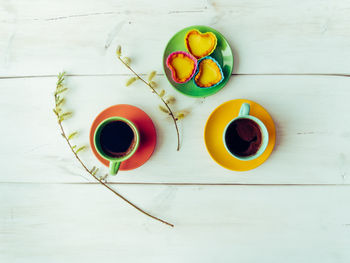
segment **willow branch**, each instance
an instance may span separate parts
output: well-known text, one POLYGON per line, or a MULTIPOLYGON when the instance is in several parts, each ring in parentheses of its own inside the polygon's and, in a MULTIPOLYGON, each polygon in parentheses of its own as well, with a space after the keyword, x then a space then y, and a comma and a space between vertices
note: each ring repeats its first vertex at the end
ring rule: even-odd
MULTIPOLYGON (((150 214, 134 204, 122 195, 112 188, 105 182, 101 179, 97 177, 93 170, 88 169, 88 168, 80 158, 74 148, 65 132, 64 128, 63 127, 61 118, 62 116, 63 115, 58 112, 57 111, 57 107, 58 109, 60 105, 58 105, 60 99, 58 96, 57 89, 56 87, 55 98, 55 107, 54 112, 56 115, 58 120, 58 124, 60 128, 61 132, 61 134, 67 143, 70 149, 74 155, 75 157, 84 169, 87 172, 96 180, 103 186, 110 190, 113 193, 127 203, 136 209, 140 212, 149 217, 160 222, 172 227, 174 227, 174 225, 157 217, 150 214)), ((62 79, 64 75, 63 73, 62 77, 62 79)))
POLYGON ((179 151, 180 147, 180 138, 179 131, 177 123, 177 119, 174 114, 167 102, 164 100, 162 96, 160 96, 160 95, 152 85, 146 81, 137 73, 119 56, 117 56, 120 61, 140 80, 150 88, 151 88, 152 92, 156 94, 161 100, 167 109, 173 121, 174 125, 176 129, 177 137, 177 151, 179 151))

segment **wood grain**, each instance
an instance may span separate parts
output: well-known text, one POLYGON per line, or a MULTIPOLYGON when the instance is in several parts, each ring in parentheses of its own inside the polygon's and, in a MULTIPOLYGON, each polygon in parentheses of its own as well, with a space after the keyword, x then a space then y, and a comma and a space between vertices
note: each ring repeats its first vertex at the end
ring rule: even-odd
MULTIPOLYGON (((350 258, 349 248, 350 215, 349 211, 350 133, 350 99, 350 2, 342 0, 308 0, 302 1, 282 0, 192 0, 161 1, 123 0, 84 1, 0 0, 0 168, 0 262, 18 263, 65 262, 174 262, 311 263, 348 263, 350 258), (52 111, 55 75, 64 69, 71 75, 66 82, 69 87, 67 109, 74 111, 74 116, 64 124, 68 132, 78 129, 80 136, 74 141, 79 144, 87 143, 90 124, 99 111, 113 104, 128 103, 144 109, 155 122, 159 141, 154 155, 144 166, 109 179, 115 189, 145 210, 175 224, 174 230, 147 218, 91 180, 73 158, 60 135, 52 111), (207 117, 221 103, 234 98, 246 98, 261 103, 271 114, 277 126, 277 145, 271 157, 259 168, 249 172, 239 173, 225 170, 211 160, 205 149, 202 133, 207 117), (205 99, 192 99, 179 94, 169 86, 162 73, 162 56, 165 45, 173 34, 182 28, 197 24, 212 26, 226 36, 233 50, 235 65, 232 79, 221 92, 205 99), (123 45, 123 52, 131 58, 136 71, 145 74, 154 69, 158 71, 160 86, 177 98, 176 109, 187 109, 191 114, 181 122, 182 147, 180 152, 176 152, 175 132, 170 121, 156 109, 160 101, 139 83, 125 89, 124 82, 130 75, 115 59, 115 46, 123 45)), ((87 151, 80 155, 91 166, 99 164, 91 152, 87 151)))
POLYGON ((189 25, 202 24, 214 27, 226 36, 235 54, 235 73, 336 73, 349 74, 350 40, 350 2, 325 0, 291 1, 270 0, 266 1, 251 0, 169 1, 163 3, 159 0, 153 4, 140 0, 136 1, 122 0, 116 2, 111 0, 87 2, 83 0, 67 1, 6 1, 2 0, 0 11, 0 24, 2 29, 0 33, 0 75, 10 76, 55 74, 64 68, 72 73, 89 74, 121 73, 126 72, 120 65, 116 64, 114 54, 116 45, 121 44, 143 74, 155 69, 161 72, 162 53, 167 42, 174 33, 189 25))
MULTIPOLYGON (((161 86, 166 88, 168 94, 176 94, 177 100, 175 109, 188 109, 190 114, 181 124, 182 143, 181 152, 176 152, 176 135, 172 123, 157 108, 160 100, 140 83, 126 88, 124 84, 127 76, 111 77, 68 77, 67 84, 70 90, 67 96, 66 109, 73 110, 75 116, 64 124, 68 132, 78 129, 80 136, 75 142, 82 144, 88 143, 89 128, 95 116, 106 107, 120 103, 128 103, 143 108, 154 121, 158 135, 158 142, 154 155, 145 165, 131 172, 121 172, 118 176, 108 179, 115 182, 154 183, 217 183, 278 184, 348 184, 349 180, 349 116, 343 113, 350 111, 350 105, 348 104, 350 79, 339 77, 285 76, 233 76, 227 86, 216 95, 203 99, 193 99, 177 93, 169 87, 164 77, 159 78, 161 86), (218 166, 210 157, 205 148, 202 134, 206 120, 215 107, 228 100, 236 98, 248 98, 261 104, 271 113, 277 128, 277 145, 269 160, 257 169, 243 173, 230 171, 218 166)), ((0 131, 1 137, 7 139, 2 142, 2 154, 3 172, 0 178, 1 182, 86 182, 91 181, 76 161, 60 136, 55 118, 51 110, 53 103, 52 93, 55 85, 55 78, 26 78, 18 79, 0 80, 0 116, 3 121, 3 127, 0 131)), ((80 156, 91 166, 100 164, 88 150, 80 156)))
POLYGON ((0 186, 1 199, 8 201, 0 203, 0 262, 20 263, 25 262, 95 262, 103 258, 103 262, 114 262, 118 260, 125 262, 228 262, 238 260, 242 262, 268 262, 335 262, 346 263, 350 255, 347 247, 350 241, 349 234, 350 213, 348 207, 350 199, 348 186, 338 187, 312 187, 308 186, 290 187, 269 187, 249 186, 223 187, 127 186, 117 186, 118 191, 126 195, 147 210, 170 221, 175 224, 175 228, 170 228, 149 219, 123 203, 99 186, 91 185, 2 184, 0 186))

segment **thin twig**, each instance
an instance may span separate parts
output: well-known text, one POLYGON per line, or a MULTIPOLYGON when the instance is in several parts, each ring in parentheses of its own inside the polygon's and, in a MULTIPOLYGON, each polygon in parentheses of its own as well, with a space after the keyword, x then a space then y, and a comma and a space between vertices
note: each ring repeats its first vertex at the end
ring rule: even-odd
MULTIPOLYGON (((112 192, 117 196, 142 213, 147 216, 152 218, 163 223, 172 227, 174 227, 174 225, 157 217, 150 214, 134 204, 108 185, 102 180, 98 178, 92 170, 88 169, 86 165, 84 163, 80 158, 72 145, 65 132, 63 127, 61 118, 60 113, 55 110, 59 107, 58 103, 59 99, 58 97, 57 88, 56 87, 55 98, 55 107, 54 111, 57 117, 59 126, 61 131, 61 134, 66 141, 69 147, 73 153, 75 157, 84 169, 96 180, 102 185, 108 189, 112 192)), ((61 76, 63 78, 64 74, 64 72, 61 76)), ((63 79, 62 78, 61 84, 63 80, 63 79)))
POLYGON ((177 119, 174 114, 167 102, 166 102, 161 95, 157 92, 155 88, 154 88, 137 73, 120 57, 122 56, 117 56, 120 61, 132 72, 135 76, 145 84, 152 89, 153 93, 155 93, 161 100, 166 107, 169 113, 169 114, 173 120, 176 129, 177 137, 177 151, 179 151, 180 147, 180 138, 179 131, 177 123, 177 119))

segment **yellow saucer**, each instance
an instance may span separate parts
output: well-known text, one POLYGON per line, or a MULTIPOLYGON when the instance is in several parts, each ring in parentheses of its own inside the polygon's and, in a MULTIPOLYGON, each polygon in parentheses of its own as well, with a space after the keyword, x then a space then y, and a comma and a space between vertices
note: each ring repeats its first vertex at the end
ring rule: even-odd
POLYGON ((204 139, 206 147, 211 157, 220 165, 230 170, 239 171, 245 171, 253 169, 262 164, 270 155, 274 147, 276 138, 276 134, 274 122, 268 112, 260 105, 252 101, 244 99, 236 99, 224 103, 217 107, 210 115, 206 123, 204 131, 204 139), (265 125, 269 133, 269 143, 264 153, 256 159, 247 161, 243 161, 233 157, 226 149, 223 142, 223 133, 226 126, 233 118, 237 117, 242 103, 250 103, 250 115, 254 116, 261 120, 265 125))

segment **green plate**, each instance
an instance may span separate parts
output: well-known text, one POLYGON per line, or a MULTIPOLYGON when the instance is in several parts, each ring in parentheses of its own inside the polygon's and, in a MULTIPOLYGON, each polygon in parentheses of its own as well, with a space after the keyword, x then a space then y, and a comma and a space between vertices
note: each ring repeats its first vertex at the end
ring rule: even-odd
POLYGON ((205 26, 192 26, 183 29, 177 33, 171 38, 166 47, 164 51, 163 58, 163 68, 166 76, 171 85, 177 90, 182 93, 189 96, 196 97, 206 97, 214 94, 224 87, 228 81, 231 75, 233 68, 233 55, 230 47, 227 41, 222 34, 215 30, 209 27, 205 26), (196 29, 203 33, 207 32, 211 32, 215 34, 217 38, 217 46, 213 53, 210 56, 216 59, 222 68, 224 75, 224 80, 218 85, 214 87, 210 88, 201 88, 197 87, 194 83, 193 78, 186 83, 181 84, 177 83, 172 79, 171 72, 166 65, 166 60, 169 54, 176 51, 183 51, 188 52, 186 48, 184 39, 187 32, 192 29, 196 29))

